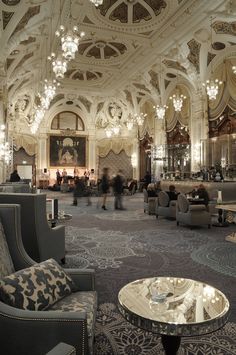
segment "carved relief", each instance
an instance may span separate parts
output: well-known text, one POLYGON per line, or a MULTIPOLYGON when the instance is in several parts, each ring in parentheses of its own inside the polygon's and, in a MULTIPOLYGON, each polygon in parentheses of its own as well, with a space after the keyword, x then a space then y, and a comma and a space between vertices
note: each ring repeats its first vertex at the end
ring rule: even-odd
POLYGON ((90 109, 92 104, 89 100, 82 96, 79 96, 78 99, 86 108, 89 113, 90 111, 90 109))
POLYGON ((16 27, 12 35, 12 36, 16 33, 20 31, 26 26, 30 19, 36 15, 40 12, 40 6, 35 6, 28 9, 28 10, 22 18, 21 20, 16 27))
POLYGON ((132 0, 124 0, 121 2, 117 2, 117 5, 115 7, 116 0, 107 0, 99 9, 102 16, 106 17, 108 12, 109 14, 109 20, 114 21, 118 21, 124 24, 130 22, 135 23, 139 23, 143 21, 150 21, 153 17, 153 12, 155 16, 160 15, 162 10, 166 8, 167 4, 164 0, 145 0, 141 1, 137 0, 136 1, 132 0), (112 8, 112 11, 109 13, 109 8, 112 8), (128 15, 128 11, 130 15, 128 15))
POLYGON ((79 47, 79 54, 83 55, 87 57, 93 57, 97 59, 109 59, 112 57, 117 57, 123 54, 127 51, 127 47, 123 44, 118 42, 116 42, 96 41, 95 44, 93 40, 88 40, 82 42, 79 47))
POLYGON ((8 24, 9 23, 11 19, 14 14, 14 12, 10 12, 2 11, 3 27, 4 30, 8 24))
POLYGON ((171 68, 176 70, 181 71, 185 73, 186 73, 186 68, 183 67, 179 62, 171 60, 163 60, 163 64, 167 65, 166 66, 166 67, 171 68))
POLYGON ((236 22, 231 22, 231 23, 220 21, 216 21, 215 23, 214 21, 212 28, 213 26, 214 31, 218 34, 227 34, 235 36, 236 34, 236 22))
POLYGON ((190 52, 188 56, 187 57, 191 64, 192 63, 196 69, 196 70, 199 74, 200 69, 199 68, 199 59, 201 44, 199 43, 194 39, 191 39, 187 44, 190 50, 190 52))

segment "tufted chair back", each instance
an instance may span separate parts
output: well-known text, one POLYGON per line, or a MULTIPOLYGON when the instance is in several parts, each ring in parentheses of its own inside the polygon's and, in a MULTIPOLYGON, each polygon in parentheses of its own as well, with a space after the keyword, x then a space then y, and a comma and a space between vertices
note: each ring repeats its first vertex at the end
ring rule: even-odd
POLYGON ((189 203, 185 195, 183 194, 179 194, 178 197, 177 202, 178 200, 178 207, 179 211, 183 213, 187 213, 187 212, 189 208, 189 203))
POLYGON ((163 207, 167 207, 168 206, 170 201, 169 198, 168 194, 164 191, 160 191, 158 195, 158 199, 159 205, 163 207))

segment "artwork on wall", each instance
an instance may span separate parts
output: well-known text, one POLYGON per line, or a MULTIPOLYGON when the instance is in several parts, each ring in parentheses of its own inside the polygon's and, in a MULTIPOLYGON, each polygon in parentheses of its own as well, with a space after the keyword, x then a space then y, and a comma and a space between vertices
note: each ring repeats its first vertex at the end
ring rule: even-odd
POLYGON ((86 167, 86 137, 61 136, 50 136, 50 167, 57 166, 66 166, 70 167, 75 166, 86 167))

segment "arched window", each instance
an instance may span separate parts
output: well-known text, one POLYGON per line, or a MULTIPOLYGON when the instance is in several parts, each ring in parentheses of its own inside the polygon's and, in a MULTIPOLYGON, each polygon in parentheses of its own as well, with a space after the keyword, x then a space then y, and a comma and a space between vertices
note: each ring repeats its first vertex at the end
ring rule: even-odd
POLYGON ((84 124, 81 118, 75 113, 67 111, 65 111, 57 114, 53 119, 51 125, 51 129, 56 130, 67 130, 67 129, 79 131, 84 131, 84 124))

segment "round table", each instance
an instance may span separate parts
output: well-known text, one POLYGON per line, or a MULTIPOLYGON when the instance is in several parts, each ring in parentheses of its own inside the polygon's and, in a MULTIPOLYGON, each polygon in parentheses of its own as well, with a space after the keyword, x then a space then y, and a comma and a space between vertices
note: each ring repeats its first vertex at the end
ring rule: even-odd
POLYGON ((201 282, 189 279, 170 277, 155 277, 138 280, 125 285, 120 291, 118 295, 118 306, 120 311, 127 321, 138 327, 161 335, 164 349, 166 355, 173 355, 177 354, 180 344, 182 336, 195 336, 209 333, 215 331, 223 326, 227 321, 229 314, 229 302, 225 295, 217 289, 211 286, 201 282))

